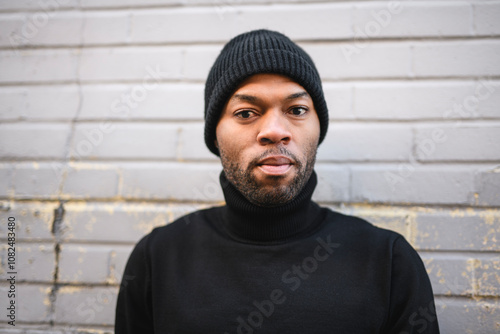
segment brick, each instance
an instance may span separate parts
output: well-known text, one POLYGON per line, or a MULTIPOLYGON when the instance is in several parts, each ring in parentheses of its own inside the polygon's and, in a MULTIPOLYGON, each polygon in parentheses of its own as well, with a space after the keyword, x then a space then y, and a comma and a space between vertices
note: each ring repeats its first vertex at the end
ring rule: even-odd
POLYGON ((343 42, 335 45, 319 43, 311 44, 300 44, 312 58, 323 80, 335 80, 369 78, 385 78, 410 77, 410 72, 411 58, 410 45, 404 42, 393 43, 389 42, 356 43, 352 42, 343 42))
POLYGON ((113 334, 112 328, 91 326, 85 326, 85 327, 70 325, 51 326, 49 322, 41 324, 16 324, 16 326, 20 328, 14 330, 6 328, 0 327, 4 334, 113 334))
POLYGON ((216 59, 222 49, 222 45, 216 47, 214 46, 193 46, 186 49, 184 59, 184 65, 182 74, 185 79, 197 80, 205 82, 208 76, 210 70, 216 59))
POLYGON ((500 308, 497 300, 490 300, 486 299, 477 301, 457 298, 438 298, 436 301, 436 307, 440 328, 447 333, 463 333, 486 334, 495 333, 498 327, 497 314, 500 308))
MULTIPOLYGON (((94 326, 90 326, 80 327, 82 326, 68 325, 64 326, 47 326, 48 329, 42 330, 28 330, 21 334, 70 334, 68 333, 75 334, 113 334, 113 328, 109 326, 98 327, 94 326)), ((43 328, 41 325, 37 328, 43 328)))
POLYGON ((68 244, 61 247, 59 263, 59 280, 63 283, 92 284, 120 284, 121 278, 121 273, 123 272, 125 263, 131 251, 131 246, 123 246, 115 245, 111 246, 103 245, 74 245, 68 244))
POLYGON ((219 175, 221 168, 219 164, 204 164, 154 163, 156 164, 127 164, 122 165, 123 184, 122 196, 125 198, 134 198, 172 200, 186 200, 208 202, 215 202, 223 200, 222 192, 219 180, 219 175))
POLYGON ((127 243, 131 245, 136 243, 141 237, 148 233, 155 227, 164 225, 178 218, 187 213, 200 209, 201 205, 195 205, 181 204, 183 205, 143 203, 139 204, 131 203, 113 203, 109 204, 85 202, 78 203, 67 203, 65 206, 65 215, 61 229, 63 242, 87 242, 91 241, 105 243, 118 242, 127 243))
POLYGON ((87 165, 73 164, 69 170, 65 179, 62 190, 63 196, 71 199, 80 198, 111 198, 116 196, 118 192, 119 180, 118 171, 114 168, 109 168, 109 166, 97 165, 87 165))
POLYGON ((318 154, 318 161, 393 161, 404 160, 411 153, 412 143, 412 133, 410 127, 402 125, 379 125, 352 123, 335 123, 331 124, 329 131, 324 141, 318 154))
POLYGON ((80 98, 79 97, 77 87, 72 85, 67 86, 33 86, 23 87, 19 86, 11 87, 0 87, 0 119, 7 120, 70 120, 74 118, 77 112, 80 98))
POLYGON ((205 87, 201 84, 193 84, 178 83, 174 84, 159 84, 148 90, 145 98, 141 100, 135 99, 134 103, 127 104, 128 96, 132 96, 133 89, 133 85, 114 84, 104 85, 82 85, 82 101, 81 110, 79 114, 79 119, 83 120, 96 119, 115 119, 138 120, 203 120, 204 100, 203 91, 205 87))
MULTIPOLYGON (((26 241, 42 241, 53 240, 51 230, 53 218, 53 213, 58 204, 54 202, 31 202, 27 203, 19 202, 5 202, 3 207, 8 207, 8 210, 0 210, 0 221, 4 222, 7 221, 8 217, 14 217, 16 220, 16 240, 21 242, 26 241)), ((6 235, 7 231, 7 224, 0 224, 0 235, 6 235)))
POLYGON ((447 210, 418 214, 415 221, 413 236, 415 246, 420 249, 447 251, 496 251, 500 250, 497 240, 500 239, 500 212, 497 210, 475 210, 458 209, 449 211, 447 210))
POLYGON ((96 123, 78 124, 75 129, 75 134, 72 149, 72 156, 78 159, 142 159, 146 158, 163 159, 171 159, 175 158, 175 150, 178 133, 180 127, 174 124, 160 123, 144 123, 124 124, 102 121, 96 123))
MULTIPOLYGON (((382 120, 388 120, 451 119, 469 118, 473 116, 472 112, 457 113, 451 110, 456 101, 462 101, 470 95, 474 96, 475 84, 471 81, 456 81, 452 82, 434 81, 391 81, 389 82, 369 82, 356 84, 354 90, 355 102, 353 103, 355 116, 359 119, 382 120)), ((482 106, 472 111, 479 116, 493 116, 486 106, 482 106)))
POLYGON ((35 162, 31 163, 27 162, 14 165, 14 170, 12 174, 12 186, 13 196, 16 198, 56 198, 59 193, 59 189, 62 179, 62 165, 55 163, 39 163, 35 162))
POLYGON ((353 111, 353 98, 354 100, 353 86, 346 83, 338 83, 324 82, 323 87, 325 98, 329 111, 329 116, 331 120, 351 120, 355 118, 355 115, 353 111))
POLYGON ((476 280, 477 288, 476 294, 480 296, 493 296, 497 297, 500 296, 500 288, 498 283, 500 279, 500 257, 497 255, 485 255, 478 258, 474 264, 474 276, 476 280))
POLYGON ((83 81, 117 81, 134 80, 139 82, 134 85, 136 100, 140 100, 146 90, 146 87, 150 87, 159 82, 166 80, 172 80, 181 78, 182 62, 182 49, 178 47, 143 47, 139 48, 129 47, 118 47, 114 48, 95 48, 83 49, 80 62, 79 73, 79 78, 83 81))
POLYGON ((2 66, 3 70, 0 73, 0 83, 15 83, 24 82, 22 83, 33 82, 37 83, 44 82, 48 82, 77 81, 77 64, 78 55, 76 50, 66 49, 49 49, 47 50, 39 49, 37 50, 24 50, 16 52, 11 50, 5 51, 0 51, 0 59, 2 59, 2 66))
POLYGON ((215 160, 219 161, 219 158, 209 151, 205 144, 204 137, 204 123, 192 123, 188 124, 184 124, 181 129, 179 133, 179 139, 177 149, 177 159, 181 161, 190 160, 215 160))
MULTIPOLYGON (((104 3, 98 0, 81 0, 80 6, 84 8, 123 8, 149 6, 177 6, 181 5, 185 6, 204 5, 212 6, 214 10, 217 10, 223 13, 234 8, 237 8, 248 3, 255 4, 268 4, 270 0, 254 0, 248 1, 234 0, 194 0, 187 2, 184 0, 129 0, 125 3, 119 0, 109 0, 104 3)), ((273 0, 273 3, 280 3, 301 2, 304 0, 273 0)), ((327 2, 332 0, 319 0, 315 2, 327 2)))
POLYGON ((490 206, 500 206, 500 194, 498 190, 500 187, 500 171, 499 167, 494 169, 483 171, 478 171, 475 182, 476 184, 477 204, 481 205, 490 206))
POLYGON ((341 210, 336 210, 345 214, 357 216, 380 228, 388 229, 396 232, 404 236, 407 240, 411 242, 410 235, 411 237, 411 225, 413 221, 414 213, 404 208, 388 207, 361 206, 357 205, 355 206, 342 206, 341 210))
POLYGON ((55 307, 55 323, 60 324, 67 323, 85 325, 111 325, 114 323, 116 302, 116 296, 118 292, 118 287, 80 287, 66 286, 60 288, 57 292, 55 307))
POLYGON ((12 183, 13 165, 11 164, 0 164, 0 197, 7 198, 13 195, 12 183))
POLYGON ((63 12, 65 13, 50 11, 36 11, 25 15, 23 22, 14 30, 8 32, 10 35, 15 34, 17 39, 22 41, 21 45, 28 45, 32 46, 45 45, 78 45, 81 40, 82 32, 81 30, 83 22, 82 16, 77 12, 63 12))
MULTIPOLYGON (((47 285, 31 284, 29 285, 20 283, 16 283, 16 326, 23 322, 48 322, 50 319, 50 302, 49 298, 51 289, 47 285)), ((6 310, 9 299, 6 297, 9 290, 7 284, 2 282, 0 285, 0 294, 3 296, 0 299, 0 306, 2 310, 6 310)))
POLYGON ((416 132, 416 155, 419 161, 496 161, 500 160, 500 126, 489 124, 481 125, 483 124, 460 125, 456 123, 453 125, 434 125, 417 127, 416 132))
POLYGON ((500 42, 493 40, 472 40, 468 41, 444 41, 415 43, 413 50, 413 70, 416 77, 460 77, 471 76, 473 77, 484 76, 488 77, 500 74, 500 64, 497 59, 497 56, 500 52, 500 42))
POLYGON ((450 2, 432 3, 428 2, 418 3, 412 3, 386 2, 373 4, 368 2, 356 4, 354 12, 354 29, 358 36, 363 36, 363 38, 393 37, 466 36, 470 35, 472 23, 470 6, 466 3, 456 3, 450 2))
POLYGON ((28 108, 28 104, 26 101, 28 93, 28 89, 23 87, 0 87, 0 120, 18 120, 23 118, 25 113, 28 108))
POLYGON ((492 80, 486 80, 484 81, 480 81, 476 86, 480 93, 481 100, 478 97, 478 105, 476 109, 476 113, 481 117, 493 118, 500 119, 500 114, 497 107, 500 102, 500 82, 492 80))
POLYGON ((472 200, 471 188, 473 190, 473 171, 470 167, 448 166, 440 166, 418 167, 408 163, 402 163, 398 165, 372 166, 353 166, 352 170, 351 201, 358 202, 391 203, 407 203, 422 204, 426 203, 439 204, 469 204, 472 200))
POLYGON ((425 252, 421 253, 421 257, 426 267, 431 283, 435 295, 471 296, 474 294, 473 280, 473 275, 471 269, 471 263, 475 260, 467 256, 452 254, 429 253, 425 252))
POLYGON ((137 43, 160 43, 194 41, 228 41, 232 36, 244 31, 245 27, 238 27, 237 22, 237 14, 233 11, 226 11, 222 20, 218 10, 211 8, 185 8, 179 7, 174 9, 152 10, 145 10, 131 14, 134 28, 131 37, 132 42, 137 43), (190 28, 202 24, 204 33, 200 34, 190 28), (171 28, 176 26, 176 30, 171 28))
POLYGON ((0 153, 3 157, 22 158, 63 158, 65 154, 66 143, 69 133, 70 128, 69 124, 25 124, 21 123, 7 124, 0 124, 0 153))
POLYGON ((23 282, 27 281, 34 282, 52 282, 54 276, 55 262, 55 256, 54 245, 52 244, 42 243, 32 244, 16 242, 15 247, 15 269, 11 270, 8 265, 7 259, 8 259, 7 253, 9 248, 7 244, 2 245, 0 249, 2 264, 0 271, 2 271, 4 275, 10 271, 17 271, 17 282, 23 282))
POLYGON ((249 26, 255 22, 268 22, 267 28, 277 31, 281 31, 293 39, 319 39, 344 38, 352 35, 351 29, 350 8, 344 4, 306 4, 263 6, 245 6, 243 10, 238 10, 239 6, 235 6, 227 2, 221 2, 221 6, 209 7, 182 7, 167 9, 144 10, 133 14, 133 27, 132 42, 162 43, 169 42, 208 42, 219 41, 224 42, 240 33, 249 30, 249 26), (313 17, 309 22, 308 30, 301 25, 289 25, 290 21, 300 21, 313 17), (190 27, 199 25, 203 27, 203 34, 198 33, 190 27), (172 29, 173 25, 177 29, 172 29))
POLYGON ((83 43, 88 45, 99 44, 121 44, 129 42, 129 33, 131 29, 130 12, 126 11, 117 12, 107 11, 100 12, 98 11, 86 11, 84 15, 85 24, 83 27, 83 43))
POLYGON ((318 184, 313 195, 313 200, 320 202, 341 202, 348 201, 349 197, 349 169, 343 166, 335 166, 324 164, 316 164, 315 169, 318 179, 318 184))
POLYGON ((119 0, 109 0, 104 3, 98 0, 81 0, 79 5, 83 8, 121 8, 123 7, 128 8, 132 7, 151 6, 156 6, 161 5, 165 6, 182 5, 186 5, 186 2, 182 0, 146 0, 142 1, 138 0, 129 0, 125 3, 119 0))
POLYGON ((475 31, 477 35, 498 35, 500 32, 500 24, 498 18, 500 15, 500 3, 497 1, 490 1, 492 2, 474 3, 472 4, 473 8, 474 18, 474 25, 475 31))
POLYGON ((74 9, 78 8, 79 4, 79 0, 63 0, 49 1, 51 0, 44 1, 22 0, 5 0, 0 2, 0 10, 4 11, 7 10, 24 10, 47 11, 52 11, 54 10, 71 8, 74 9))
POLYGON ((20 30, 21 26, 22 27, 25 16, 20 14, 3 14, 0 18, 0 22, 2 29, 0 32, 0 45, 4 47, 16 47, 27 44, 28 40, 22 37, 20 30))
MULTIPOLYGON (((248 23, 249 25, 255 22, 267 22, 269 29, 282 32, 294 40, 303 40, 310 39, 314 40, 323 39, 341 39, 352 36, 351 6, 348 4, 337 3, 323 4, 308 4, 278 5, 269 7, 265 6, 248 7, 241 11, 238 19, 248 23), (291 21, 300 22, 307 19, 307 28, 299 24, 290 24, 291 21)), ((239 13, 235 9, 234 12, 239 13)))

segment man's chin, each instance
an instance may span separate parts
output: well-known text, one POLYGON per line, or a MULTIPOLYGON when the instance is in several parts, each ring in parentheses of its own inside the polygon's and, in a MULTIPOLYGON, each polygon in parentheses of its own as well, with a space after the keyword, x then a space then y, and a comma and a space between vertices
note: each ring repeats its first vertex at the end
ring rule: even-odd
POLYGON ((248 199, 255 204, 260 206, 271 207, 285 204, 286 203, 293 199, 293 194, 290 193, 290 188, 287 186, 282 185, 278 186, 261 186, 257 193, 253 193, 248 199))

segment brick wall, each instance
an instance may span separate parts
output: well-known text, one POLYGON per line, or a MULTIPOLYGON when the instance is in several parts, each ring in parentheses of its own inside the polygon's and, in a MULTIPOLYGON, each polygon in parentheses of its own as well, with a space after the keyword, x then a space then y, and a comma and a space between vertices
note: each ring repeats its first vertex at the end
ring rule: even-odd
POLYGON ((0 257, 1 333, 112 333, 116 295, 128 255, 135 242, 148 231, 185 213, 224 201, 218 184, 219 162, 203 145, 203 86, 208 70, 223 44, 232 36, 251 29, 265 27, 286 33, 312 55, 322 76, 331 118, 330 132, 320 148, 317 169, 320 181, 314 198, 323 205, 369 219, 372 223, 401 232, 420 252, 433 283, 442 333, 494 333, 500 326, 498 298, 500 294, 500 52, 500 1, 419 1, 181 0, 7 0, 0 2, 0 257), (8 325, 5 310, 8 304, 8 216, 16 219, 16 327, 8 325))

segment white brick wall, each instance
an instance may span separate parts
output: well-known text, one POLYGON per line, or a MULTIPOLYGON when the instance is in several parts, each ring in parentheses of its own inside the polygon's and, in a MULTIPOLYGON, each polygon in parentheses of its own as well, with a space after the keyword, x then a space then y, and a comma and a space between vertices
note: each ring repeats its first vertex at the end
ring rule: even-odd
POLYGON ((126 260, 134 244, 154 227, 167 223, 189 212, 224 201, 218 181, 220 162, 206 149, 203 139, 203 88, 209 68, 225 42, 237 34, 254 28, 269 28, 286 33, 312 55, 322 77, 331 119, 330 132, 319 150, 317 168, 319 182, 314 198, 323 205, 365 218, 377 225, 400 232, 418 249, 426 265, 434 288, 442 333, 492 333, 498 330, 500 246, 500 0, 441 1, 213 0, 79 0, 6 0, 0 2, 0 290, 2 307, 7 306, 7 218, 16 217, 19 307, 16 327, 8 326, 6 317, 0 321, 0 333, 25 334, 112 332, 116 294, 126 260), (56 220, 55 210, 63 203, 63 220, 56 220))

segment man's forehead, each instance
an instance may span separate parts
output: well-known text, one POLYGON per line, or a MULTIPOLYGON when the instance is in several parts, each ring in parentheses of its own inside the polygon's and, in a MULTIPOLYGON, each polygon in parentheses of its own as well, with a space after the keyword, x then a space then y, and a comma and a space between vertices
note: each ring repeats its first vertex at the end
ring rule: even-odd
POLYGON ((273 86, 277 87, 281 89, 285 89, 284 93, 286 94, 285 99, 290 100, 305 97, 311 98, 306 89, 293 79, 283 75, 266 73, 262 74, 256 74, 251 76, 238 85, 238 86, 229 99, 235 99, 246 100, 250 102, 255 99, 255 94, 261 91, 264 93, 269 93, 268 88, 273 88, 273 86))

